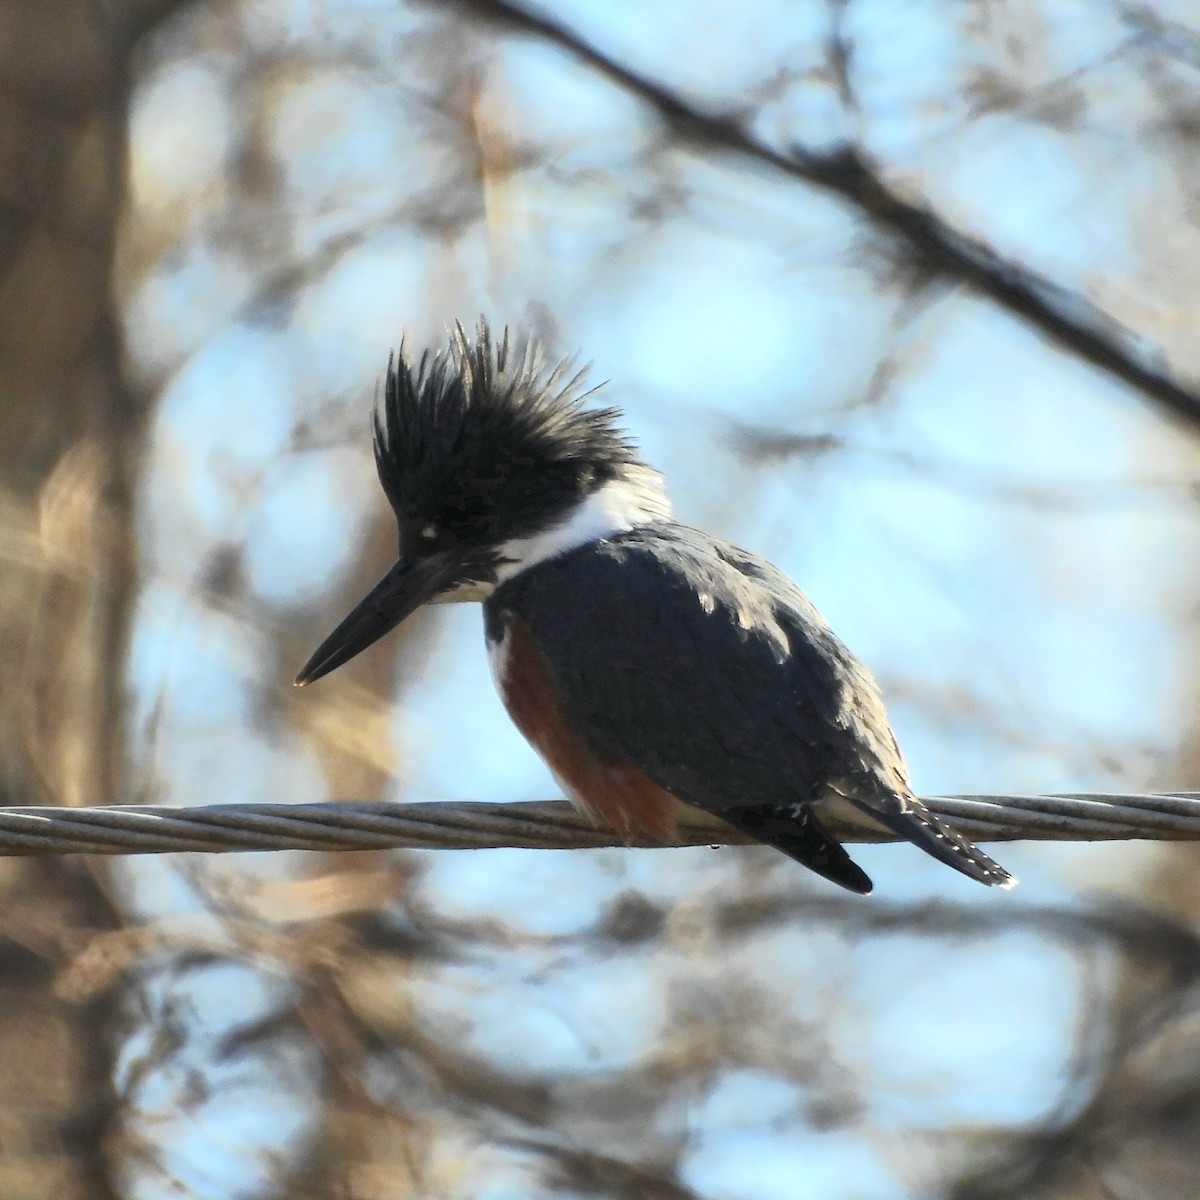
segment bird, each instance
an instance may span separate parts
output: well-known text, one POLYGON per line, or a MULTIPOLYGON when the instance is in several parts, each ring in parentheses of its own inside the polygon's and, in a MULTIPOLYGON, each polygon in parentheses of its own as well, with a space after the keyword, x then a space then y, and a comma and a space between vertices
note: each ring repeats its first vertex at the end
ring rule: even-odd
POLYGON ((440 349, 410 356, 405 341, 388 359, 383 399, 372 416, 375 466, 398 525, 399 559, 315 651, 294 682, 307 686, 362 652, 427 603, 480 602, 491 671, 508 714, 575 806, 628 841, 636 835, 668 843, 688 808, 703 810, 851 892, 868 895, 873 882, 825 827, 830 812, 848 806, 975 881, 1006 889, 1016 879, 917 799, 876 683, 796 585, 771 562, 674 519, 661 474, 641 460, 616 407, 593 407, 585 374, 569 359, 554 364, 534 336, 494 336, 481 319, 472 338, 458 322, 440 349))

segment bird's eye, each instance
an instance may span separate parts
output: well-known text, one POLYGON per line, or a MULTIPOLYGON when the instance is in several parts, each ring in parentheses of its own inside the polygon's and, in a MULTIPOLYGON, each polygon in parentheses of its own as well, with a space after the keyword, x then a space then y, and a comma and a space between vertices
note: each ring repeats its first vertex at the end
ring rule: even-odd
POLYGON ((425 540, 434 540, 438 538, 439 534, 438 527, 432 524, 426 524, 420 531, 419 536, 425 540))

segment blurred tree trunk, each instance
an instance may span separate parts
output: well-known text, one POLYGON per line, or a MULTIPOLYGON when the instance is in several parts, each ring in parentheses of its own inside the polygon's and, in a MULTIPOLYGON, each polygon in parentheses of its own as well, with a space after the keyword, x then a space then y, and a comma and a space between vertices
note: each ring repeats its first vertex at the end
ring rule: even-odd
MULTIPOLYGON (((5 804, 77 804, 128 799, 122 743, 122 686, 134 574, 132 494, 145 413, 124 388, 112 286, 113 245, 124 188, 130 60, 138 38, 173 5, 98 6, 70 0, 15 0, 0 7, 0 398, 0 658, 5 666, 0 687, 0 796, 5 804)), ((65 1199, 114 1195, 103 1145, 116 1109, 111 1074, 115 995, 107 987, 83 1001, 59 985, 63 969, 97 931, 117 923, 105 873, 95 860, 31 859, 0 864, 0 1129, 0 1195, 65 1199)))

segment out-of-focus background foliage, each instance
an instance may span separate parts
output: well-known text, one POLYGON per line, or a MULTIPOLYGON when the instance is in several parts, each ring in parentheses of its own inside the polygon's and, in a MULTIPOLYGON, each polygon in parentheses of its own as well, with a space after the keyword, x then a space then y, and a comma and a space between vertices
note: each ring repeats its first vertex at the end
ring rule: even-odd
MULTIPOLYGON (((580 350, 670 484, 680 516, 764 553, 790 572, 879 676, 922 792, 1195 787, 1200 636, 1200 27, 1192 0, 820 0, 669 4, 229 0, 12 0, 0 9, 0 770, 4 804, 549 797, 554 787, 492 697, 475 610, 427 613, 341 673, 298 695, 289 680, 310 649, 390 561, 394 536, 368 460, 367 413, 390 348, 438 341, 453 318, 529 326, 558 354, 580 350)), ((1200 851, 1129 844, 1003 847, 1023 886, 998 897, 905 847, 862 848, 877 895, 848 897, 766 850, 434 853, 11 862, 0 868, 0 1194, 22 1198, 183 1197, 811 1200, 1175 1200, 1200 1193, 1200 851)))

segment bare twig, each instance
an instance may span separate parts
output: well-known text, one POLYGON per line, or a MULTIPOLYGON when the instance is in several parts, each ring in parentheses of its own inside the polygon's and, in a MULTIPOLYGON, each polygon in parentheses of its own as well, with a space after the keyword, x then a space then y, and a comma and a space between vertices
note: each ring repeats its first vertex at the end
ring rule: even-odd
POLYGON ((478 19, 495 23, 512 32, 538 37, 563 49, 647 105, 677 139, 709 149, 747 156, 784 174, 841 197, 895 238, 914 268, 930 276, 966 286, 1022 319, 1052 342, 1128 384, 1188 424, 1200 428, 1200 390, 1175 379, 1164 354, 1078 291, 1067 289, 1013 258, 1007 258, 980 238, 955 227, 917 197, 904 194, 887 182, 878 164, 860 145, 846 144, 826 153, 795 146, 784 153, 753 135, 739 114, 705 110, 681 98, 657 81, 613 59, 560 21, 501 0, 454 0, 459 9, 478 19))

